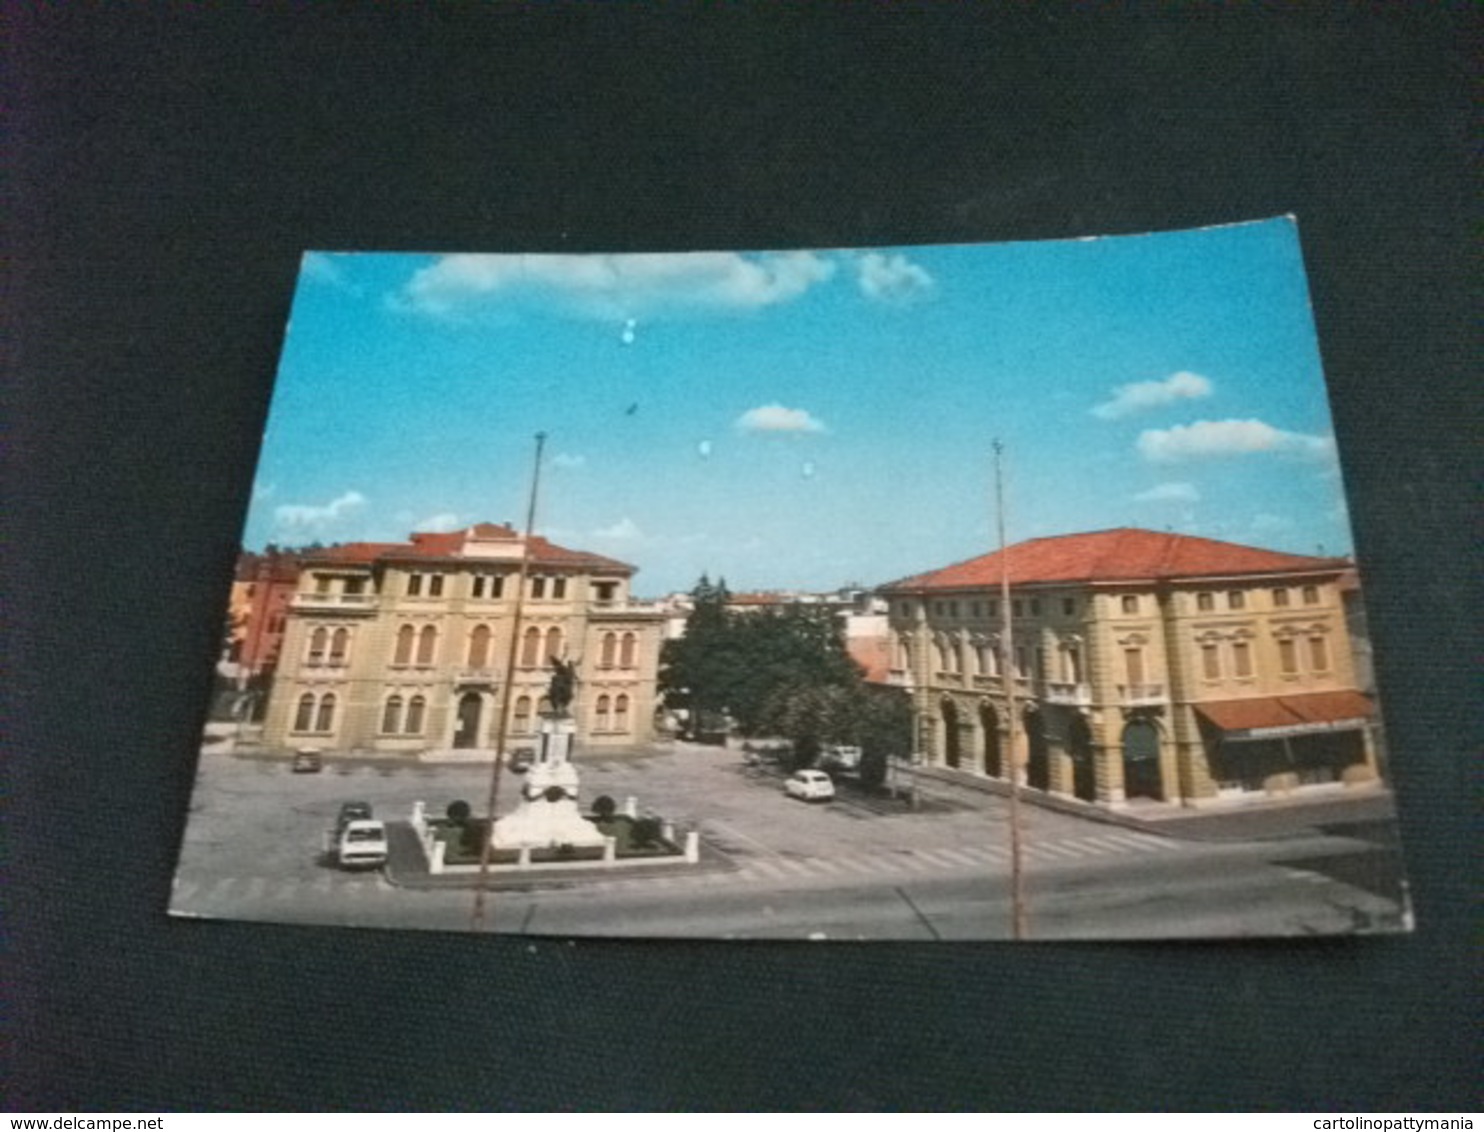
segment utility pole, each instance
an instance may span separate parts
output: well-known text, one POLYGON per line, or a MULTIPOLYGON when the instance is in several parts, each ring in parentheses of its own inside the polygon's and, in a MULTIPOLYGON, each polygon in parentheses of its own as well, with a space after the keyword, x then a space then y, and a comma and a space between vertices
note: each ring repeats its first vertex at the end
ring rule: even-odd
POLYGON ((530 549, 535 519, 542 454, 547 433, 539 432, 535 435, 535 449, 532 477, 524 535, 521 547, 508 649, 502 681, 502 693, 486 812, 488 825, 481 849, 480 864, 470 929, 478 933, 484 929, 487 901, 487 891, 493 848, 493 834, 500 781, 504 766, 504 753, 507 740, 513 681, 530 560, 530 549))
POLYGON ((1002 460, 1004 446, 997 438, 993 443, 995 470, 1000 572, 1001 635, 1001 680, 1006 712, 1008 758, 1010 774, 1010 811, 1009 816, 1011 863, 1012 937, 1016 941, 1026 939, 1027 931, 1024 889, 1021 814, 1021 771, 1016 742, 1016 698, 1012 667, 1014 654, 1009 571, 1006 542, 1006 527, 1002 460))

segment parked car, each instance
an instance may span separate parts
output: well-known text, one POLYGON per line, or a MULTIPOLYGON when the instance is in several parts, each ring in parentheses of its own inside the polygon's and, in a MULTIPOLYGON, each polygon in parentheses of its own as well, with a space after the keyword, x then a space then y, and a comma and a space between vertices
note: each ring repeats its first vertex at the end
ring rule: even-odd
POLYGON ((367 821, 372 819, 374 815, 370 803, 362 801, 350 801, 342 804, 336 821, 335 836, 338 841, 350 823, 357 821, 367 821))
POLYGON ((858 746, 832 745, 824 748, 820 758, 821 765, 847 771, 854 771, 859 768, 862 757, 862 749, 858 746))
POLYGON ((507 764, 509 771, 515 774, 525 774, 536 761, 536 752, 534 748, 528 747, 521 747, 515 749, 510 753, 507 764))
POLYGON ((319 773, 323 767, 322 757, 317 750, 305 748, 296 752, 292 762, 292 773, 319 773))
POLYGON ((340 867, 345 869, 376 868, 386 864, 388 850, 384 823, 374 820, 352 820, 345 824, 337 841, 336 858, 340 867))
POLYGON ((806 801, 828 801, 833 799, 835 795, 834 785, 828 774, 818 770, 801 770, 792 774, 785 782, 785 791, 789 796, 806 801))

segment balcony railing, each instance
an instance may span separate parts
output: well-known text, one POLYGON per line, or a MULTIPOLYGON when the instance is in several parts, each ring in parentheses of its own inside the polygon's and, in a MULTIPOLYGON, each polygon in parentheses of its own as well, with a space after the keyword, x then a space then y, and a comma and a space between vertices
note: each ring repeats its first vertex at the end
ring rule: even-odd
POLYGON ((374 609, 376 602, 376 594, 319 593, 298 593, 293 595, 291 605, 297 609, 333 609, 344 612, 364 611, 369 612, 374 609))
POLYGON ((1090 706, 1092 701, 1091 686, 1085 683, 1069 682, 1047 682, 1045 686, 1044 700, 1048 703, 1080 707, 1090 706))
POLYGON ((496 683, 496 673, 494 669, 486 667, 471 668, 467 667, 458 670, 455 674, 455 683, 459 685, 491 685, 496 683))
POLYGON ((1121 703, 1126 706, 1154 705, 1168 703, 1168 696, 1162 684, 1144 684, 1117 685, 1121 703))

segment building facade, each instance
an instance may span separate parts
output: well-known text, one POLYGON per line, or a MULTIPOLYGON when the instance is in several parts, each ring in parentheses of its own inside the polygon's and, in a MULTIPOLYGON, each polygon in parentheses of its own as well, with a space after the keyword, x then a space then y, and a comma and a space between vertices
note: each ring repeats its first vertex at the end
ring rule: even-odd
POLYGON ((244 553, 238 556, 229 602, 228 636, 225 658, 240 686, 257 677, 271 676, 277 664, 290 605, 298 587, 300 564, 297 553, 271 551, 265 554, 244 553))
POLYGON ((1347 560, 1301 556, 1193 537, 1134 528, 1039 539, 883 586, 892 638, 891 681, 911 691, 921 754, 931 764, 1006 779, 1014 756, 1029 787, 1112 807, 1140 799, 1197 806, 1223 798, 1279 793, 1327 783, 1376 783, 1375 706, 1357 686, 1340 583, 1352 566, 1347 560), (1009 573, 1009 649, 1005 649, 1001 578, 1009 573))
POLYGON ((288 612, 264 733, 267 747, 414 753, 452 751, 493 753, 502 708, 522 556, 528 557, 525 591, 510 675, 507 750, 535 744, 553 657, 578 662, 578 683, 571 709, 583 747, 624 747, 652 740, 662 613, 631 601, 628 587, 635 567, 594 554, 561 548, 540 537, 526 539, 506 525, 482 524, 454 533, 414 533, 407 544, 346 544, 305 557, 288 612))

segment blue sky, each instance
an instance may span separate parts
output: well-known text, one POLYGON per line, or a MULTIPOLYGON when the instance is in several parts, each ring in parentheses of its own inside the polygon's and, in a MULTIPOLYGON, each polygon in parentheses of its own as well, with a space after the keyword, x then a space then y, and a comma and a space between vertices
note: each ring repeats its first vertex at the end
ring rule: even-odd
POLYGON ((994 549, 992 441, 1005 442, 1010 540, 1128 525, 1172 530, 1304 553, 1350 554, 1351 544, 1295 221, 1280 219, 1196 231, 1027 243, 817 251, 578 256, 307 253, 299 276, 243 544, 402 540, 414 529, 451 529, 484 520, 523 524, 536 432, 547 432, 537 529, 561 544, 611 555, 640 567, 634 590, 647 596, 690 587, 703 570, 739 589, 876 584, 994 549))

